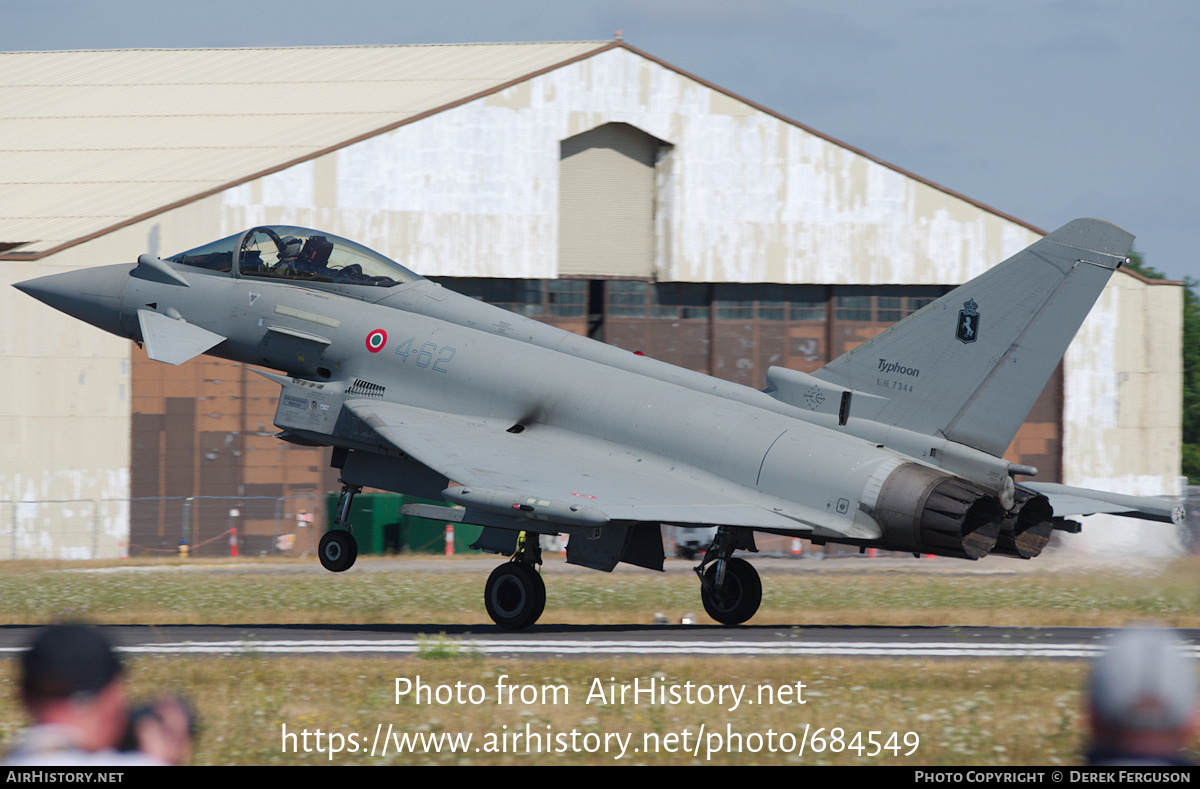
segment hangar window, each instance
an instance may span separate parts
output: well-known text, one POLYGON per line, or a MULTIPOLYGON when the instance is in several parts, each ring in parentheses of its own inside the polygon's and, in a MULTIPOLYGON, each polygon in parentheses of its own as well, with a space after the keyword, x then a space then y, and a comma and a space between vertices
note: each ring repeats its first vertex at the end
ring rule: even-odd
POLYGON ((868 295, 837 295, 836 300, 835 316, 838 321, 871 322, 873 317, 872 304, 872 297, 868 295))
POLYGON ((461 294, 528 317, 539 317, 544 315, 541 280, 509 279, 453 278, 436 278, 434 279, 452 290, 461 294))
POLYGON ((577 317, 586 315, 587 289, 587 280, 544 280, 545 288, 546 306, 548 315, 556 317, 577 317))
POLYGON ((720 284, 715 286, 714 306, 717 320, 748 320, 805 322, 810 321, 824 321, 826 296, 824 286, 770 284, 720 284))
POLYGON ((673 320, 707 320, 709 313, 709 285, 702 283, 657 283, 640 280, 610 280, 605 283, 607 292, 606 316, 610 318, 653 318, 673 320))
POLYGON ((877 296, 877 320, 882 321, 895 322, 900 320, 904 315, 904 298, 900 296, 881 296, 877 296))
POLYGON ((618 317, 644 317, 646 313, 646 304, 650 283, 643 281, 612 281, 607 283, 608 301, 608 315, 618 317))
POLYGON ((467 278, 434 278, 453 291, 531 318, 556 317, 582 317, 586 315, 587 280, 562 280, 502 279, 467 278))
POLYGON ((790 300, 790 320, 794 322, 803 322, 824 321, 826 316, 826 298, 824 287, 803 286, 803 290, 793 296, 790 300))
POLYGON ((938 286, 849 286, 835 288, 835 316, 838 321, 859 322, 876 322, 886 324, 894 323, 935 300, 949 289, 938 286))

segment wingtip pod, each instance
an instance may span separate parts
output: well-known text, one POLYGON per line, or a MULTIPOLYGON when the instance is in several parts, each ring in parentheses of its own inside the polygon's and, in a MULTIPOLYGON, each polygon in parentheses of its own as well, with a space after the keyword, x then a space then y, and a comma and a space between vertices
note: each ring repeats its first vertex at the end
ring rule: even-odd
POLYGON ((1097 253, 1111 259, 1105 262, 1116 268, 1123 264, 1132 247, 1134 235, 1111 223, 1099 219, 1081 218, 1072 221, 1049 234, 1046 239, 1080 250, 1097 253))
POLYGON ((1046 496, 1053 508, 1056 515, 1086 515, 1104 513, 1179 525, 1185 520, 1186 512, 1183 502, 1164 497, 1120 494, 1053 483, 1038 483, 1028 482, 1023 485, 1046 496))

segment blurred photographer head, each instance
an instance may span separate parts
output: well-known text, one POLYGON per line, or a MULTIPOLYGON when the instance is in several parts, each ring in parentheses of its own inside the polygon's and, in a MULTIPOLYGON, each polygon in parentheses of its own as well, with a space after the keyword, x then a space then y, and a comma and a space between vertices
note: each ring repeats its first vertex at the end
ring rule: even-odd
POLYGON ((1196 732, 1198 722, 1196 661, 1187 654, 1185 642, 1168 629, 1138 627, 1118 631, 1109 638, 1106 650, 1094 661, 1090 684, 1090 718, 1093 745, 1088 758, 1093 763, 1179 763, 1196 732))
POLYGON ((97 751, 114 747, 119 740, 126 724, 127 708, 122 666, 110 643, 98 629, 83 625, 56 625, 41 630, 21 657, 21 696, 23 704, 36 724, 57 726, 71 733, 77 747, 85 751, 97 751))

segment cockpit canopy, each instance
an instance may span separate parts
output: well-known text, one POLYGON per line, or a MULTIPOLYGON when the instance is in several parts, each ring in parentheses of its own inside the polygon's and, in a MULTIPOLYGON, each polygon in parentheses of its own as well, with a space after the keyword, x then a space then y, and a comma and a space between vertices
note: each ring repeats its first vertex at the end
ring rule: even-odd
POLYGON ((280 225, 255 227, 249 230, 170 257, 169 262, 233 274, 239 277, 261 277, 308 283, 321 283, 373 287, 389 287, 421 279, 418 275, 382 255, 356 243, 325 232, 297 227, 280 225))

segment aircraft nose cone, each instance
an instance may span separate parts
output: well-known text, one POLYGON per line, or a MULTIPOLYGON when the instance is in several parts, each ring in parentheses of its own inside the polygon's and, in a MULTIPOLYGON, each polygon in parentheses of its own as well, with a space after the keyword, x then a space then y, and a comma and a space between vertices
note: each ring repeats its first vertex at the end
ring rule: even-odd
POLYGON ((122 335, 120 324, 120 313, 123 294, 131 267, 126 265, 99 267, 72 272, 50 275, 14 284, 17 289, 60 311, 112 333, 122 335))

